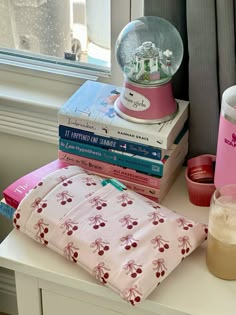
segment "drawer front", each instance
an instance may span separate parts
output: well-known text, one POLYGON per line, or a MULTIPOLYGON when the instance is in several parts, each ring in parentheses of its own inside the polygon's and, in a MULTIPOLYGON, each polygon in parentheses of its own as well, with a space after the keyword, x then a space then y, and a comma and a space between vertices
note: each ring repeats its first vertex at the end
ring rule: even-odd
POLYGON ((84 315, 82 314, 89 315, 115 315, 122 314, 115 311, 110 310, 97 305, 91 304, 72 298, 50 292, 51 291, 42 290, 42 299, 43 315, 60 315, 77 314, 84 315))

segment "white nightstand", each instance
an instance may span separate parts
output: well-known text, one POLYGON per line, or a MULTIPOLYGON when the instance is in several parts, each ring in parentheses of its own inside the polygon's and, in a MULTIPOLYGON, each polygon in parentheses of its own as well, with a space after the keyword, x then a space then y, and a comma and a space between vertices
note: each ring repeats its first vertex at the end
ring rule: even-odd
MULTIPOLYGON (((85 271, 49 249, 42 246, 18 231, 14 229, 0 246, 0 266, 10 269, 15 271, 17 296, 19 315, 63 315, 67 314, 106 315, 124 314, 133 315, 149 315, 153 314, 164 315, 178 315, 182 314, 205 315, 236 315, 236 281, 226 281, 218 279, 208 272, 205 262, 205 243, 183 261, 161 285, 138 307, 132 307, 109 289, 101 285, 85 271)), ((183 170, 162 204, 193 219, 208 223, 208 209, 192 205, 189 201, 183 170)))

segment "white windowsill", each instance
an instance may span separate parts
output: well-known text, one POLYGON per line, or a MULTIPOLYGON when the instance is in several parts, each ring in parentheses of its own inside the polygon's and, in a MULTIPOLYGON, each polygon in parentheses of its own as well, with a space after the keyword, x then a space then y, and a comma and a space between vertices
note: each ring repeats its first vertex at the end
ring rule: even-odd
POLYGON ((25 75, 14 72, 5 71, 0 69, 0 116, 1 120, 0 127, 0 132, 7 133, 14 135, 20 136, 52 143, 57 143, 58 126, 57 123, 57 112, 60 107, 79 87, 85 80, 78 80, 78 84, 68 83, 37 77, 30 75, 25 75))

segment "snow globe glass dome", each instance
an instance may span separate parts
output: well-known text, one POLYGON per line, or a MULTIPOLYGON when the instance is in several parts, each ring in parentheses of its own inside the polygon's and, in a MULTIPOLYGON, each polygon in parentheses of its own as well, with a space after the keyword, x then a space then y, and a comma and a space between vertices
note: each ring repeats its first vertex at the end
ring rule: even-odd
POLYGON ((168 81, 176 72, 181 64, 183 56, 183 47, 182 40, 178 31, 172 24, 163 18, 152 16, 146 16, 133 21, 126 25, 119 35, 116 44, 116 57, 119 65, 124 74, 132 81, 148 85, 151 84, 161 83, 168 81))
POLYGON ((124 118, 135 122, 148 123, 156 123, 172 119, 177 112, 178 108, 177 104, 173 97, 171 81, 172 76, 176 73, 181 64, 183 56, 183 45, 181 37, 177 29, 169 22, 162 18, 154 16, 143 16, 127 24, 118 36, 115 48, 117 61, 124 75, 125 80, 121 95, 115 104, 115 108, 118 114, 124 118), (131 99, 127 100, 128 95, 132 95, 131 99), (134 105, 140 103, 140 106, 134 105))

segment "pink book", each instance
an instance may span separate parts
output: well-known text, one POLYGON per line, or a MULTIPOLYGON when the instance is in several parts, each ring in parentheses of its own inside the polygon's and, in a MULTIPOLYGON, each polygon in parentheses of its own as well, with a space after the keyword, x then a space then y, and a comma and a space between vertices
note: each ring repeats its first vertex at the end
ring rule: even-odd
POLYGON ((38 182, 44 177, 50 173, 56 170, 64 167, 68 165, 58 159, 57 159, 31 172, 20 178, 7 187, 3 192, 3 196, 5 199, 6 203, 16 209, 23 198, 31 189, 35 187, 38 182))
POLYGON ((161 178, 142 173, 137 171, 133 169, 126 168, 113 164, 96 160, 90 158, 84 157, 75 154, 64 152, 58 149, 58 155, 59 159, 67 164, 80 166, 88 171, 105 176, 113 177, 121 180, 125 180, 130 181, 151 187, 160 189, 161 178))

